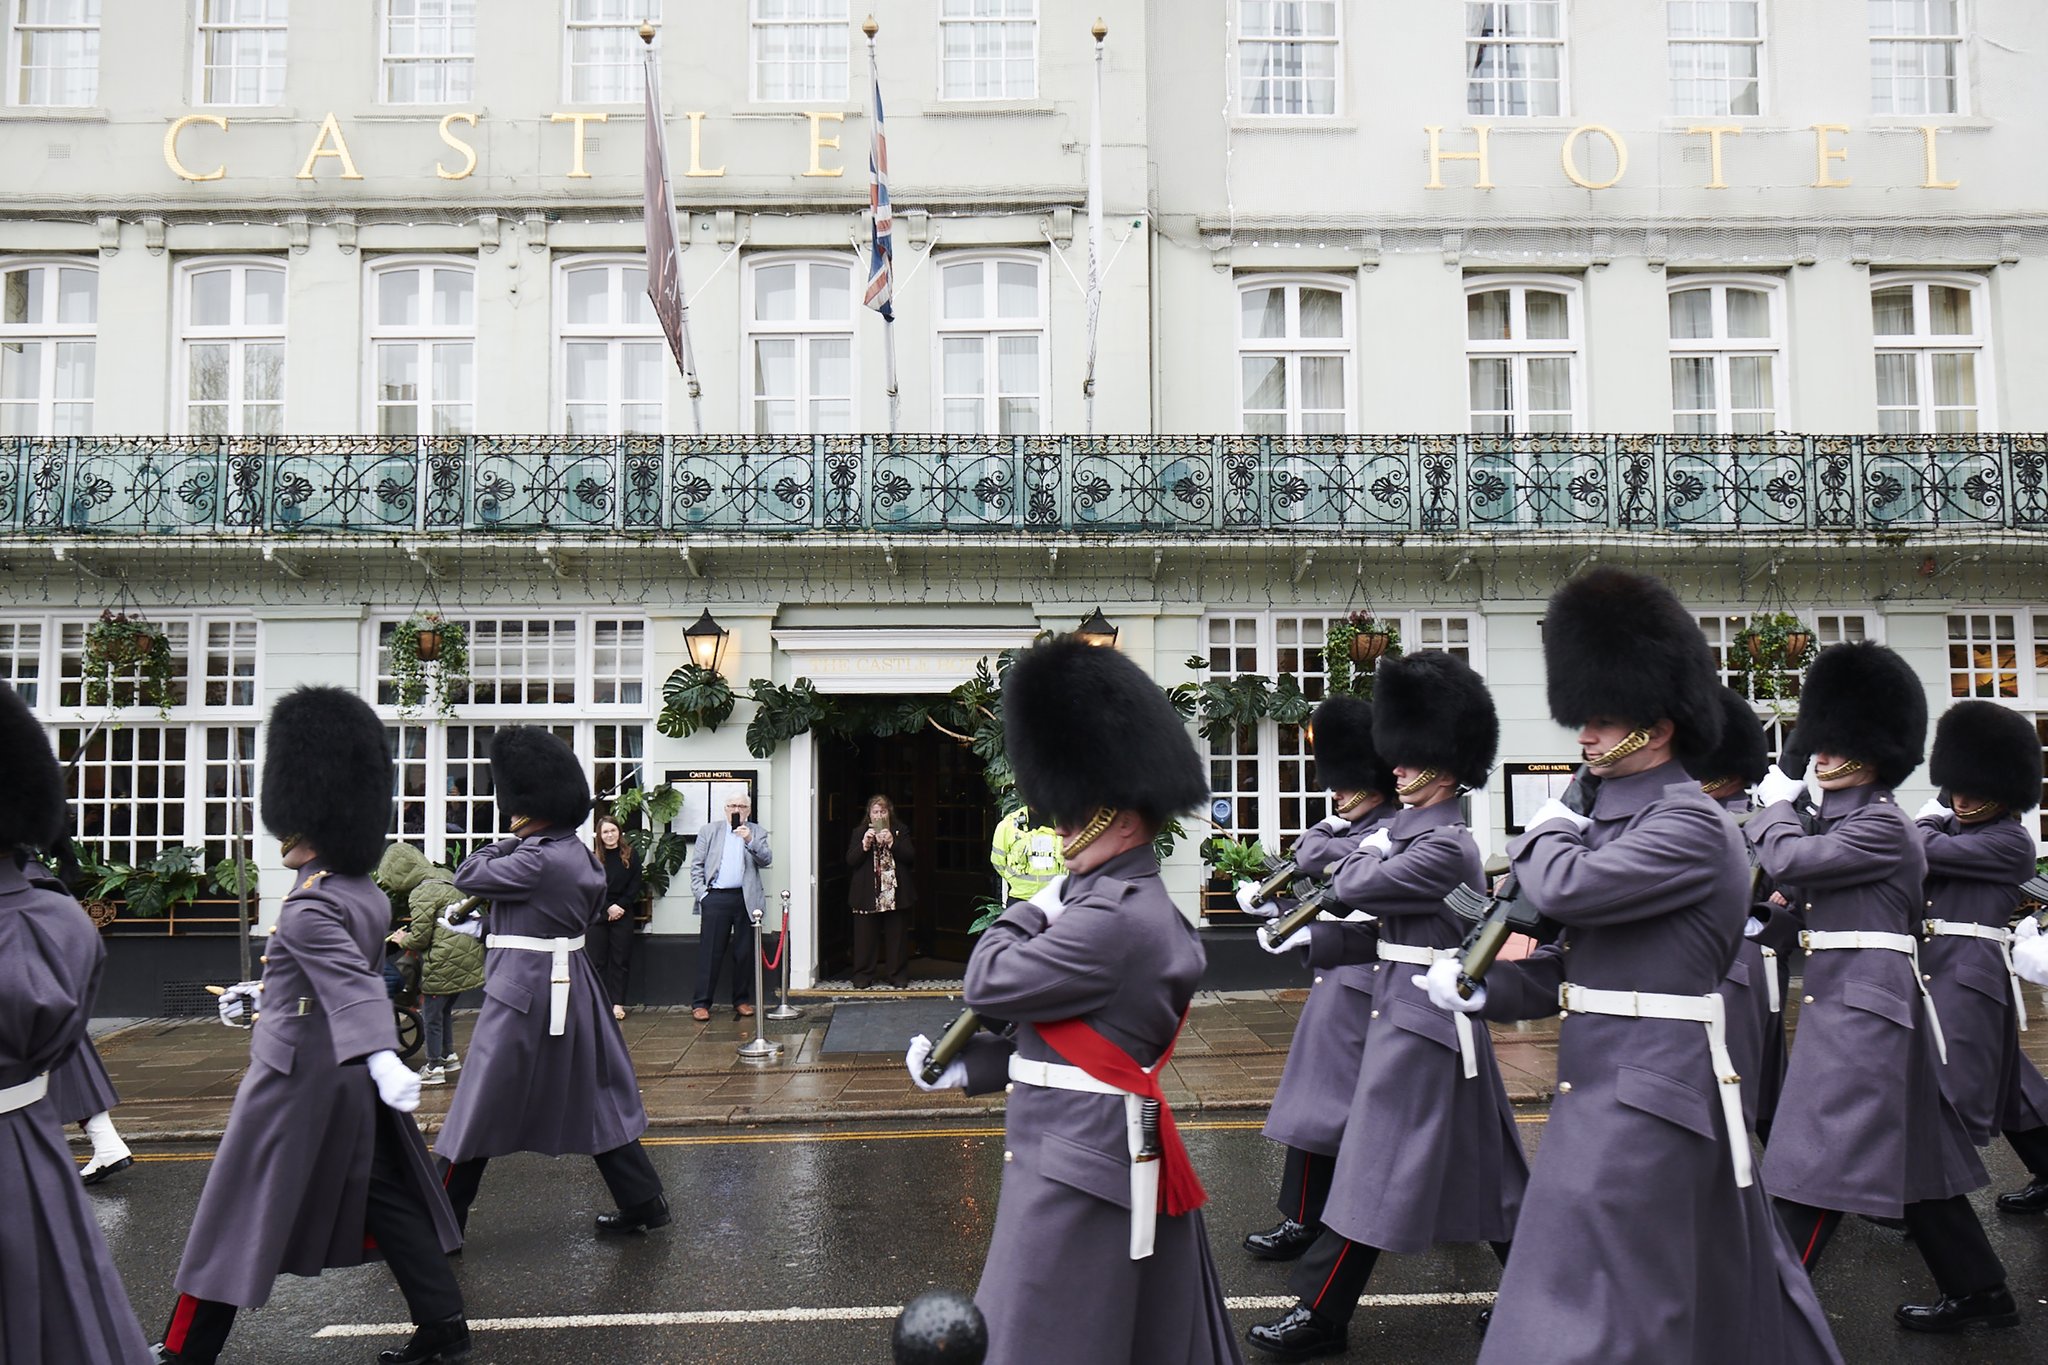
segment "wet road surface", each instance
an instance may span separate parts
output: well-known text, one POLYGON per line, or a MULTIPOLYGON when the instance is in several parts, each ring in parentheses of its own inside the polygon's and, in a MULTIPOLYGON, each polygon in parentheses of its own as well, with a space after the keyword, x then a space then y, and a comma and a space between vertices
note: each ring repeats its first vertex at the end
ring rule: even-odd
MULTIPOLYGON (((706 1130, 652 1138, 648 1148, 667 1186, 677 1223, 645 1238, 596 1240, 589 1219, 609 1204, 588 1159, 516 1157, 493 1161, 470 1223, 470 1246, 456 1265, 473 1320, 497 1324, 477 1334, 476 1364, 844 1365, 886 1361, 895 1306, 934 1285, 973 1291, 993 1221, 1002 1157, 1001 1129, 985 1122, 945 1127, 915 1124, 706 1130)), ((1933 1296, 1921 1260, 1900 1235, 1856 1219, 1847 1220, 1818 1275, 1818 1287, 1849 1365, 1897 1362, 2033 1365, 2048 1359, 2048 1219, 2005 1218, 1990 1210, 1990 1193, 2025 1183, 2018 1164, 2001 1144, 1986 1154, 1995 1184, 1975 1200, 2007 1267, 2025 1319, 2019 1331, 1959 1339, 1915 1337, 1890 1325, 1894 1305, 1933 1296)), ((1352 1331, 1349 1360, 1457 1365, 1477 1357, 1476 1306, 1458 1298, 1491 1294, 1499 1272, 1486 1247, 1455 1247, 1418 1257, 1385 1257, 1352 1331)), ((243 1315, 223 1361, 235 1365, 367 1362, 403 1337, 372 1328, 403 1322, 405 1307, 381 1265, 281 1280, 268 1306, 243 1315)), ((1243 1231, 1270 1224, 1281 1155, 1250 1119, 1184 1123, 1182 1130, 1211 1197, 1206 1213, 1220 1273, 1240 1330, 1285 1309, 1285 1268, 1252 1261, 1236 1247, 1243 1231)), ((170 1283, 212 1154, 200 1148, 157 1148, 92 1195, 135 1306, 153 1340, 173 1303, 170 1283)), ((1540 1115, 1522 1126, 1532 1148, 1541 1140, 1540 1115)))

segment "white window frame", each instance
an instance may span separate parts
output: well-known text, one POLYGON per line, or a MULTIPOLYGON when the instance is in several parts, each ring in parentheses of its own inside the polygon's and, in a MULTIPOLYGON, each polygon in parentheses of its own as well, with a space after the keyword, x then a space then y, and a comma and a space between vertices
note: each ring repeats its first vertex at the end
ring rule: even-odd
POLYGON ((1278 355, 1284 362, 1287 405, 1282 415, 1285 436, 1331 433, 1304 433, 1300 361, 1307 357, 1337 357, 1343 364, 1341 432, 1357 430, 1357 323, 1355 294, 1350 281, 1339 276, 1244 273, 1236 279, 1237 393, 1238 431, 1247 434, 1251 415, 1247 408, 1243 362, 1250 357, 1278 355), (1282 287, 1286 292, 1284 310, 1287 334, 1280 338, 1252 338, 1244 334, 1244 298, 1250 291, 1282 287), (1305 338, 1300 335, 1300 292, 1305 287, 1339 294, 1344 334, 1339 338, 1305 338))
POLYGON ((423 439, 437 435, 433 420, 434 408, 451 405, 432 391, 432 348, 435 343, 466 342, 471 346, 471 391, 464 403, 470 416, 463 434, 473 434, 476 428, 479 340, 476 285, 477 261, 472 255, 400 255, 371 261, 363 273, 365 287, 363 368, 365 431, 374 435, 380 432, 380 412, 385 405, 380 404, 377 362, 379 343, 411 343, 421 349, 419 396, 411 402, 422 418, 413 435, 423 439), (466 329, 423 322, 410 328, 378 322, 378 290, 382 278, 400 269, 427 271, 421 290, 421 317, 430 316, 432 299, 432 271, 436 269, 461 269, 471 277, 471 319, 466 329))
MULTIPOLYGON (((1933 422, 1940 411, 1965 411, 1961 407, 1944 407, 1934 402, 1933 357, 1942 354, 1971 354, 1974 358, 1973 368, 1977 394, 1974 433, 1945 433, 1959 435, 1998 432, 1992 333, 1990 322, 1991 293, 1987 277, 1971 274, 1898 272, 1874 275, 1869 283, 1872 300, 1878 292, 1910 286, 1913 290, 1914 331, 1910 336, 1878 335, 1873 328, 1873 368, 1879 354, 1913 355, 1916 395, 1914 407, 1917 434, 1940 435, 1933 422), (1950 287, 1969 293, 1973 332, 1966 334, 1936 334, 1922 329, 1932 324, 1929 287, 1950 287)), ((1904 405, 1880 405, 1875 429, 1881 426, 1883 411, 1909 411, 1904 405)))
POLYGON ((1582 281, 1571 276, 1520 275, 1470 275, 1460 296, 1464 308, 1465 364, 1463 376, 1468 417, 1468 432, 1498 437, 1500 433, 1479 433, 1471 424, 1479 414, 1472 408, 1471 361, 1504 357, 1510 361, 1512 387, 1509 437, 1543 436, 1583 432, 1589 428, 1585 396, 1586 372, 1582 281), (1570 421, 1564 433, 1537 433, 1530 430, 1528 368, 1530 359, 1564 357, 1570 361, 1570 421), (1469 302, 1472 295, 1499 290, 1510 291, 1510 337, 1504 340, 1476 340, 1470 337, 1469 302), (1565 295, 1568 336, 1564 339, 1530 339, 1527 335, 1526 294, 1532 289, 1565 295))
POLYGON ((1018 396, 1000 388, 1000 342, 1003 337, 1034 336, 1038 341, 1037 435, 1054 432, 1050 369, 1051 336, 1049 300, 1049 260, 1043 252, 974 250, 943 253, 932 263, 941 274, 934 288, 933 362, 934 430, 956 434, 972 434, 1001 437, 1003 399, 1018 396), (950 336, 976 335, 988 340, 982 359, 984 387, 979 396, 984 405, 981 429, 974 433, 953 433, 946 425, 945 406, 950 394, 945 384, 944 343, 950 336), (984 298, 989 310, 980 318, 965 322, 945 316, 943 270, 971 262, 981 262, 990 266, 984 277, 984 298), (1036 272, 1038 313, 1034 320, 997 317, 995 312, 999 289, 997 267, 1004 263, 1028 263, 1036 272))
MULTIPOLYGON (((1028 17, 997 16, 978 14, 948 15, 941 0, 937 24, 937 70, 935 85, 938 100, 947 103, 980 103, 1010 101, 1031 101, 1038 99, 1041 41, 1040 0, 1026 0, 1030 7, 1028 17), (947 81, 947 60, 945 44, 948 28, 963 27, 973 30, 1003 30, 1013 25, 1028 25, 1031 41, 1029 89, 989 95, 957 94, 949 92, 947 81)), ((984 60, 975 56, 969 61, 984 60)))
MULTIPOLYGON (((98 104, 100 44, 104 12, 90 20, 34 23, 26 18, 26 6, 32 0, 5 0, 8 10, 6 29, 7 57, 4 65, 6 82, 6 105, 28 108, 92 108, 98 104), (85 97, 77 100, 35 100, 28 98, 22 84, 31 70, 71 71, 75 68, 54 66, 30 67, 27 63, 29 34, 77 33, 86 35, 87 60, 85 97)), ((77 0, 82 8, 96 0, 77 0)))
POLYGON ((278 415, 277 435, 286 430, 285 406, 288 389, 285 366, 290 358, 287 337, 290 304, 288 267, 281 257, 201 257, 179 262, 177 280, 178 341, 173 393, 174 431, 184 435, 193 434, 191 415, 195 402, 191 394, 191 351, 194 344, 225 344, 229 350, 229 395, 224 404, 228 417, 226 436, 248 436, 246 417, 251 406, 275 407, 278 415), (192 290, 195 277, 208 271, 231 270, 231 314, 238 320, 245 314, 247 276, 253 271, 271 272, 280 278, 286 317, 273 327, 257 327, 241 319, 220 327, 202 327, 192 322, 192 290), (284 355, 279 371, 279 398, 273 403, 267 400, 252 403, 244 397, 248 348, 251 344, 276 345, 284 355))
MULTIPOLYGON (((555 272, 553 408, 557 430, 569 433, 569 349, 571 344, 603 343, 606 347, 605 435, 660 434, 668 425, 666 338, 649 302, 645 322, 624 322, 624 308, 636 295, 624 282, 627 271, 646 272, 646 257, 640 254, 602 254, 559 257, 555 272), (656 413, 651 431, 626 433, 622 413, 627 401, 623 394, 623 352, 625 345, 651 345, 657 350, 656 413), (608 297, 617 320, 603 324, 572 324, 568 319, 568 280, 573 272, 597 269, 606 271, 608 297)), ((635 400, 635 406, 644 406, 645 400, 635 400)), ((645 302, 644 288, 637 295, 645 302)))
POLYGON ((194 0, 193 15, 195 25, 193 99, 194 106, 213 108, 259 108, 280 106, 284 102, 289 71, 289 0, 265 0, 266 5, 275 4, 283 11, 283 18, 255 23, 213 21, 209 17, 212 0, 194 0), (282 35, 278 61, 274 68, 268 63, 254 68, 231 66, 215 67, 208 62, 208 35, 217 32, 270 32, 282 35), (243 69, 255 69, 265 73, 259 98, 251 100, 211 98, 210 71, 235 71, 243 69), (270 73, 275 70, 274 92, 270 73))
MULTIPOLYGON (((1562 118, 1571 115, 1572 103, 1570 62, 1571 42, 1571 24, 1570 7, 1566 0, 1503 0, 1512 4, 1546 4, 1553 7, 1558 19, 1558 32, 1555 38, 1535 37, 1484 38, 1465 32, 1461 48, 1468 118, 1562 118), (1545 112, 1476 111, 1472 109, 1472 94, 1479 81, 1476 71, 1476 49, 1486 47, 1543 46, 1554 47, 1558 50, 1557 110, 1545 112)), ((1501 76, 1487 80, 1497 96, 1516 84, 1516 78, 1501 76)), ((1469 20, 1469 10, 1460 16, 1469 20)), ((1524 77, 1520 81, 1526 83, 1532 78, 1524 77)))
MULTIPOLYGON (((472 103, 476 97, 477 12, 482 0, 470 0, 470 48, 465 52, 453 51, 454 35, 461 30, 452 7, 446 9, 432 21, 415 12, 406 21, 416 34, 439 33, 449 38, 449 52, 397 54, 392 51, 391 39, 394 27, 393 0, 379 0, 377 13, 379 54, 377 99, 380 104, 410 106, 472 103), (396 99, 392 91, 392 76, 405 67, 441 67, 450 92, 438 100, 396 99), (458 73, 467 68, 458 91, 458 73)), ((416 7, 422 0, 410 0, 416 7)))
MULTIPOLYGON (((41 270, 48 274, 44 289, 46 320, 15 324, 0 322, 0 349, 12 343, 34 342, 44 347, 34 406, 36 417, 32 434, 40 436, 92 434, 96 425, 98 399, 97 350, 99 264, 93 259, 81 257, 26 257, 17 259, 0 256, 0 290, 7 276, 22 270, 41 270), (83 433, 55 432, 54 417, 59 400, 56 394, 56 346, 84 342, 92 347, 93 369, 92 394, 83 402, 88 411, 83 433), (71 269, 83 271, 93 277, 94 319, 88 324, 62 323, 55 319, 59 304, 60 271, 71 269)), ((19 402, 0 399, 0 409, 26 406, 19 402)), ((65 399, 67 405, 76 405, 79 400, 65 399)))
POLYGON ((852 254, 776 252, 749 256, 745 264, 742 295, 742 365, 746 378, 746 430, 754 434, 766 434, 759 413, 764 396, 758 392, 756 354, 757 343, 770 339, 792 339, 796 343, 798 376, 796 433, 821 434, 821 428, 810 419, 814 404, 831 398, 815 391, 811 341, 842 337, 847 342, 849 358, 848 433, 860 430, 860 346, 856 327, 865 275, 860 259, 852 254), (820 265, 848 271, 848 317, 842 322, 801 316, 790 323, 757 319, 757 290, 760 270, 791 265, 798 267, 797 300, 800 308, 808 312, 809 270, 820 265))
MULTIPOLYGON (((644 102, 644 75, 637 31, 644 20, 658 31, 663 27, 662 0, 637 0, 638 12, 628 19, 612 20, 579 20, 575 17, 577 0, 563 0, 562 99, 574 105, 639 106, 644 102), (620 29, 633 36, 632 59, 623 67, 629 72, 627 88, 618 99, 584 97, 576 95, 576 38, 578 33, 602 31, 606 29, 620 29)), ((612 63, 586 63, 590 68, 611 67, 612 63)), ((657 61, 659 57, 659 42, 657 38, 657 61)))
MULTIPOLYGON (((1902 5, 1920 6, 1927 0, 1866 0, 1865 20, 1870 58, 1872 115, 1881 118, 1957 117, 1971 114, 1968 40, 1973 32, 1970 0, 1956 0, 1956 30, 1946 33, 1879 34, 1869 27, 1870 4, 1889 4, 1896 15, 1902 5), (1886 77, 1887 97, 1881 101, 1877 64, 1880 46, 1920 47, 1951 46, 1954 58, 1954 108, 1948 109, 1880 108, 1897 94, 1899 77, 1886 77)), ((1903 78, 1908 87, 1925 88, 1925 77, 1911 76, 1903 78)))
MULTIPOLYGON (((2019 713, 2034 723, 2039 734, 2048 718, 2048 604, 2018 605, 2008 604, 1987 605, 1950 604, 1944 616, 1944 675, 1948 685, 1943 691, 1951 704, 1966 699, 1987 700, 2019 713), (2015 693, 2010 697, 1998 694, 1996 679, 2001 670, 1996 655, 1996 618, 2009 620, 2014 648, 2015 693), (1968 649, 1982 642, 1993 650, 1988 668, 1979 670, 1972 663, 1956 668, 1956 649, 1968 649), (1965 633, 1959 638, 1954 632, 1957 619, 1964 621, 1965 633), (1979 677, 1991 679, 1988 692, 1976 684, 1979 677)), ((2048 855, 2048 804, 2022 817, 2036 840, 2037 854, 2048 855)))
POLYGON ((753 103, 791 105, 828 109, 845 105, 851 97, 853 52, 851 6, 848 0, 825 0, 840 5, 846 11, 837 18, 811 19, 763 19, 760 0, 749 0, 749 96, 753 103), (770 96, 764 93, 761 39, 764 29, 785 27, 795 29, 829 29, 835 25, 843 29, 847 39, 847 58, 835 71, 840 87, 836 92, 832 88, 835 70, 829 57, 809 64, 815 75, 824 75, 824 88, 792 96, 770 96))
MULTIPOLYGON (((1670 116, 1676 118, 1722 118, 1749 119, 1766 117, 1771 111, 1767 97, 1766 62, 1769 38, 1768 0, 1754 0, 1757 34, 1752 38, 1730 36, 1680 37, 1670 32, 1671 9, 1666 6, 1667 48, 1667 70, 1670 116), (1748 46, 1755 50, 1757 110, 1744 114, 1726 108, 1698 111, 1681 110, 1675 85, 1681 78, 1677 69, 1679 53, 1748 46)), ((1726 86, 1727 78, 1693 72, 1682 78, 1694 81, 1714 81, 1726 86)), ((1743 3, 1749 0, 1677 0, 1689 4, 1718 4, 1743 3)))
POLYGON ((1309 0, 1309 3, 1329 4, 1334 22, 1331 36, 1305 34, 1251 33, 1244 27, 1244 0, 1232 0, 1237 56, 1230 73, 1237 111, 1244 118, 1339 119, 1346 115, 1344 47, 1347 27, 1343 0, 1309 0), (1334 54, 1332 68, 1332 97, 1330 110, 1320 112, 1309 110, 1308 92, 1313 80, 1305 74, 1262 77, 1247 81, 1244 59, 1251 47, 1273 49, 1329 47, 1334 54), (1300 109, 1255 109, 1247 85, 1261 81, 1298 88, 1302 96, 1300 109))
MULTIPOLYGON (((1691 434, 1735 435, 1734 429, 1733 389, 1730 380, 1731 360, 1738 357, 1766 356, 1771 360, 1773 421, 1765 431, 1794 430, 1787 408, 1791 390, 1787 375, 1787 318, 1783 281, 1771 276, 1733 275, 1683 275, 1670 278, 1667 287, 1667 343, 1671 359, 1708 359, 1712 363, 1715 391, 1712 432, 1691 434), (1677 294, 1701 288, 1710 290, 1714 333, 1711 337, 1682 339, 1669 336, 1669 300, 1677 294), (1768 338, 1736 338, 1728 335, 1727 291, 1732 288, 1765 294, 1771 331, 1768 338)), ((1672 428, 1675 433, 1680 411, 1674 377, 1672 393, 1672 428)))

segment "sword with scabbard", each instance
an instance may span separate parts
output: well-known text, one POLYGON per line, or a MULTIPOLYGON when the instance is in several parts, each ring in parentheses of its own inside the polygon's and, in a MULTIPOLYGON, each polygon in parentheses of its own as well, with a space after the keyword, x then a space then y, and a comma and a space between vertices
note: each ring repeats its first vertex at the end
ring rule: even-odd
POLYGON ((1160 1124, 1160 1102, 1149 1098, 1140 1098, 1137 1105, 1136 1128, 1132 1143, 1130 1187, 1132 1216, 1129 1255, 1134 1260, 1147 1258, 1154 1253, 1163 1152, 1160 1124))

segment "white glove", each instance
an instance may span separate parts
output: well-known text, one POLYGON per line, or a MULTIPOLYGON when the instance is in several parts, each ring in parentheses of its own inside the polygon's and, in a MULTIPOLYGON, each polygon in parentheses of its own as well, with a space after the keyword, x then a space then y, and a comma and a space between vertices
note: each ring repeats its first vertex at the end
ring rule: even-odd
POLYGON ((1389 855, 1391 848, 1391 837, 1384 825, 1375 828, 1361 840, 1358 846, 1360 850, 1371 850, 1383 856, 1389 855))
POLYGON ((1346 923, 1369 924, 1377 923, 1377 917, 1362 910, 1355 909, 1340 917, 1341 921, 1346 923))
POLYGON ((1277 944, 1270 942, 1264 929, 1259 930, 1256 935, 1258 942, 1268 952, 1275 955, 1280 955, 1296 950, 1305 949, 1310 946, 1312 936, 1308 927, 1304 926, 1297 929, 1277 944))
POLYGON ((1255 904, 1252 899, 1258 888, 1258 883, 1248 881, 1239 883, 1235 892, 1235 900, 1241 911, 1249 916, 1268 919, 1276 917, 1280 908, 1276 901, 1269 900, 1255 904))
POLYGON ((473 917, 460 922, 452 922, 445 913, 438 920, 439 925, 447 931, 470 938, 481 938, 484 932, 483 920, 473 917))
POLYGON ((2015 972, 2025 980, 2038 985, 2048 986, 2048 935, 2042 934, 2034 915, 2024 916, 2015 930, 2015 942, 2011 950, 2015 972))
POLYGON ((933 1042, 924 1034, 913 1036, 906 1052, 905 1063, 913 1083, 921 1090, 931 1092, 947 1089, 963 1089, 968 1082, 968 1075, 964 1061, 957 1059, 949 1063, 943 1070, 938 1083, 926 1083, 921 1074, 933 1048, 933 1042))
POLYGON ((1341 816, 1331 815, 1319 821, 1316 827, 1332 834, 1343 832, 1351 823, 1341 816))
POLYGON ((421 1086, 419 1076, 404 1064, 394 1051, 387 1049, 370 1054, 366 1059, 366 1067, 377 1086, 381 1102, 400 1113, 411 1113, 418 1108, 421 1086))
POLYGON ((1754 939, 1760 935, 1765 927, 1765 922, 1752 915, 1747 918, 1743 932, 1744 939, 1754 939))
POLYGON ((1550 820, 1563 819, 1571 823, 1576 830, 1582 831, 1592 822, 1586 817, 1571 810, 1560 801, 1553 798, 1537 809, 1524 828, 1533 830, 1550 820))
POLYGON ((1936 797, 1929 800, 1913 814, 1915 821, 1934 819, 1945 819, 1953 812, 1936 797))
POLYGON ((2015 945, 2034 939, 2042 934, 2037 915, 2030 913, 2023 916, 2015 926, 2013 932, 2015 945))
POLYGON ((1066 874, 1062 874, 1053 878, 1038 892, 1028 899, 1030 904, 1040 909, 1045 917, 1049 929, 1065 911, 1062 898, 1066 874))
POLYGON ((1483 1007, 1487 992, 1483 985, 1477 987, 1469 998, 1461 996, 1457 988, 1460 969, 1459 961, 1447 958, 1434 962, 1425 974, 1418 974, 1411 977, 1412 984, 1426 991, 1432 1004, 1445 1011, 1468 1014, 1477 1012, 1483 1007))
POLYGON ((1806 782, 1790 777, 1774 764, 1769 769, 1756 788, 1756 793, 1759 804, 1766 807, 1782 802, 1794 800, 1806 791, 1806 782))
POLYGON ((256 981, 244 981, 227 987, 217 1001, 217 1011, 220 1022, 226 1026, 245 1029, 253 1027, 253 1016, 260 1002, 261 983, 256 981))

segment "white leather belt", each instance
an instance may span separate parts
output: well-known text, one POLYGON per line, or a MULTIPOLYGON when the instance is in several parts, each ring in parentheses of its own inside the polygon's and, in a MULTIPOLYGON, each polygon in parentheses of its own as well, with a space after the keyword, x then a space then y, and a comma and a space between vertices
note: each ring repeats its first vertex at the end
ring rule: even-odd
POLYGON ((1752 1160, 1742 1108, 1739 1074, 1735 1072, 1727 1046, 1725 1003, 1717 993, 1698 996, 1594 989, 1566 982, 1559 989, 1559 1001, 1562 1012, 1690 1021, 1705 1024, 1711 1061, 1716 1076, 1736 1184, 1745 1188, 1752 1183, 1752 1160))
POLYGON ((549 1032, 550 1036, 561 1036, 564 1032, 570 987, 569 954, 585 947, 585 936, 545 938, 504 934, 491 934, 486 937, 486 947, 551 954, 549 1032))
POLYGON ((0 1088, 0 1114, 11 1113, 28 1107, 43 1099, 48 1089, 48 1078, 46 1073, 35 1076, 28 1081, 10 1087, 0 1088))
POLYGON ((1922 924, 1927 937, 1951 936, 1981 939, 1997 943, 2003 963, 2011 985, 2012 996, 2017 1012, 2017 1028, 2023 1032, 2028 1026, 2028 1018, 2020 979, 2017 974, 2011 957, 2012 933, 2006 928, 1981 925, 1973 923, 1928 919, 1922 924))
POLYGON ((1778 955, 1775 949, 1759 945, 1759 951, 1764 961, 1769 1013, 1782 1014, 1782 999, 1776 963, 1778 955))
POLYGON ((1013 1053, 1008 1060, 1008 1073, 1012 1081, 1043 1088, 1122 1096, 1124 1100, 1128 1150, 1131 1157, 1130 1260, 1148 1259, 1154 1252, 1158 1206, 1158 1183, 1163 1162, 1157 1158, 1138 1160, 1144 1148, 1141 1096, 1099 1080, 1076 1066, 1025 1059, 1013 1053))
POLYGON ((1847 949, 1876 949, 1903 953, 1911 959, 1914 982, 1922 995, 1929 1024, 1942 1062, 1947 1063, 1945 1039, 1935 1005, 1918 962, 1918 941, 1908 934, 1867 931, 1833 931, 1827 932, 1807 930, 1800 933, 1800 944, 1807 952, 1847 949))
MULTIPOLYGON (((1382 939, 1376 946, 1379 960, 1427 967, 1441 960, 1459 958, 1456 949, 1440 949, 1391 943, 1382 939)), ((1452 1015, 1459 1045, 1464 1079, 1477 1078, 1476 1053, 1472 1020, 1468 1014, 1454 1011, 1452 1015)))

